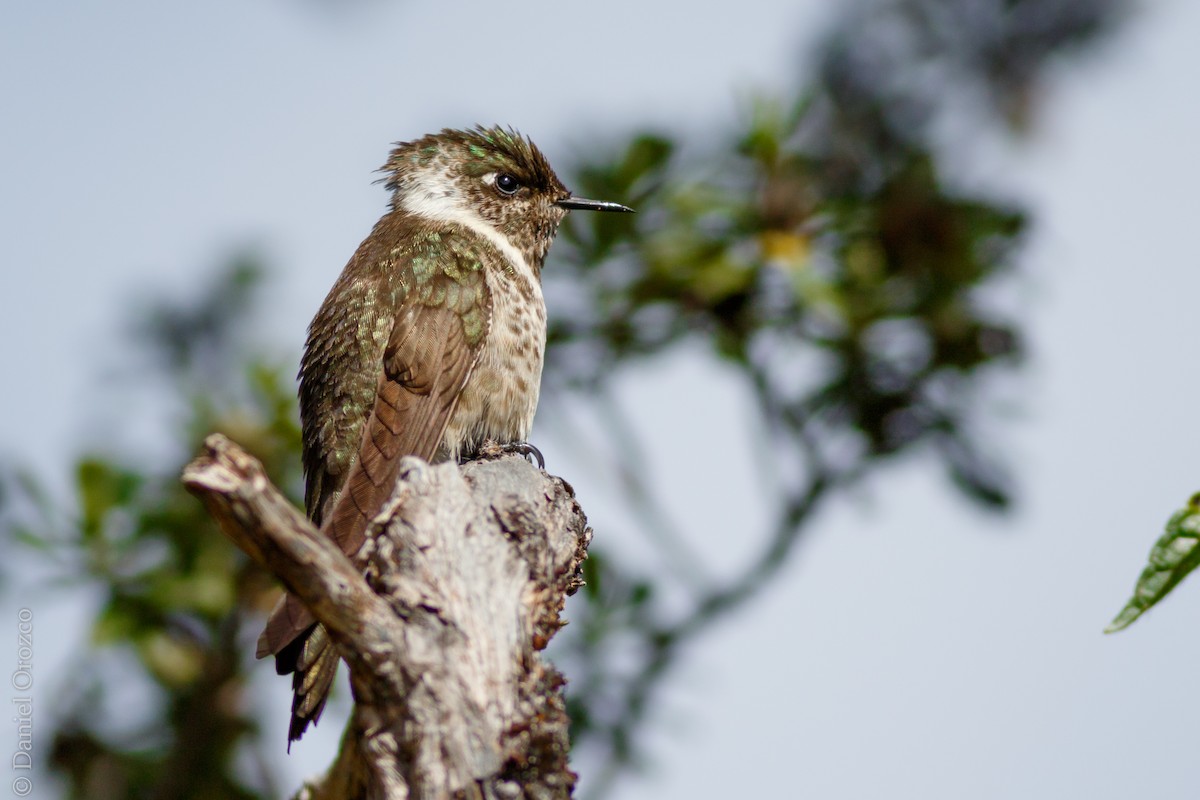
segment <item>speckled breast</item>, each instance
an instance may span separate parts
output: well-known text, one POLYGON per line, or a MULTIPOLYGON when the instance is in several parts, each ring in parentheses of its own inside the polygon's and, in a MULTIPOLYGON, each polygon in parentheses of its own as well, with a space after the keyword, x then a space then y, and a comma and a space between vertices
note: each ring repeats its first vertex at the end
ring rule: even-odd
POLYGON ((546 310, 539 280, 522 270, 506 269, 488 269, 487 275, 492 304, 491 321, 479 359, 469 378, 446 430, 439 456, 453 458, 474 452, 486 439, 504 443, 526 440, 530 432, 539 397, 546 339, 546 310))

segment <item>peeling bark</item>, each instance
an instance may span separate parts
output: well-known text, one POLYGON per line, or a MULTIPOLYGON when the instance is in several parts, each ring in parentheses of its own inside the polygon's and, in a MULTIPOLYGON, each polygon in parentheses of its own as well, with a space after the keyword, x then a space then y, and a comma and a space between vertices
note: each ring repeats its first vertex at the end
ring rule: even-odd
POLYGON ((350 798, 567 798, 576 778, 568 767, 568 723, 561 694, 563 679, 539 654, 559 627, 563 602, 581 583, 579 571, 591 533, 569 485, 514 456, 433 466, 413 457, 405 460, 392 498, 372 524, 362 550, 352 563, 269 483, 258 462, 219 433, 206 439, 206 452, 186 468, 183 478, 235 544, 279 577, 325 624, 350 668, 355 707, 337 759, 322 781, 306 785, 296 797, 323 800, 350 798))

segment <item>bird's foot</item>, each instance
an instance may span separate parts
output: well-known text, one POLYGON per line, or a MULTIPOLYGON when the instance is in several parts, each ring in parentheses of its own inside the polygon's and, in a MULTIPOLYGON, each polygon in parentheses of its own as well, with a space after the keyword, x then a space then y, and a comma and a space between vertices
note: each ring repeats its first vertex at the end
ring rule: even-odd
POLYGON ((531 462, 536 463, 539 469, 545 469, 545 461, 542 453, 537 447, 527 442, 511 442, 500 446, 501 450, 506 453, 517 454, 529 458, 531 462))
POLYGON ((541 451, 535 446, 527 442, 520 441, 516 442, 500 443, 489 440, 484 443, 476 453, 460 458, 460 464, 479 458, 498 458, 508 455, 515 454, 527 457, 541 469, 545 469, 545 462, 541 451))

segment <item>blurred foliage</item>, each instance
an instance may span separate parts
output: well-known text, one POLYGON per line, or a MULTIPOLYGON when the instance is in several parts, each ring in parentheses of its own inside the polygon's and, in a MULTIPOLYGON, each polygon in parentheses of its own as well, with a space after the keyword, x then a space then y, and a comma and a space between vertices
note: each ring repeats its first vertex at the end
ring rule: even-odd
MULTIPOLYGON (((1119 8, 1115 2, 963 0, 883 0, 851 4, 816 58, 813 80, 792 98, 760 98, 746 120, 691 156, 669 135, 641 132, 613 154, 581 165, 573 184, 583 195, 619 200, 639 210, 638 216, 572 216, 560 236, 574 247, 567 264, 546 272, 552 318, 545 390, 590 398, 599 407, 629 498, 662 551, 659 563, 633 566, 593 545, 586 605, 576 608, 559 645, 576 689, 571 697, 575 742, 590 770, 585 783, 598 795, 645 750, 637 742, 661 683, 690 640, 771 584, 816 510, 827 498, 903 455, 930 455, 943 465, 954 486, 986 508, 1003 509, 1010 501, 1011 481, 980 432, 985 380, 996 367, 1014 364, 1022 353, 1019 321, 994 301, 998 281, 1011 270, 1027 224, 1026 213, 1007 202, 966 189, 951 165, 967 161, 972 137, 1024 131, 1046 66, 1113 27, 1119 8), (610 391, 612 374, 634 360, 655 358, 685 341, 701 344, 751 390, 767 446, 757 447, 771 522, 763 534, 745 530, 737 539, 763 543, 745 571, 724 583, 696 577, 708 573, 653 492, 626 412, 610 391)), ((700 429, 707 436, 745 429, 740 423, 700 429)))
POLYGON ((1151 549, 1146 566, 1140 576, 1130 600, 1104 631, 1108 634, 1125 629, 1172 591, 1183 579, 1200 565, 1200 494, 1196 493, 1190 498, 1186 507, 1173 514, 1167 523, 1163 534, 1151 549))
MULTIPOLYGON (((638 738, 656 704, 661 681, 686 654, 686 644, 772 584, 818 507, 842 490, 905 455, 930 457, 943 466, 954 485, 987 508, 1005 508, 1012 483, 980 431, 987 375, 1016 363, 1021 351, 1020 323, 991 299, 998 282, 1012 267, 1028 219, 1022 209, 964 186, 952 165, 966 163, 973 136, 1025 130, 1047 66, 1112 28, 1119 6, 1108 0, 863 0, 848 6, 816 55, 810 80, 788 96, 761 98, 743 120, 712 127, 705 140, 680 132, 638 132, 563 173, 581 194, 626 202, 638 215, 573 215, 564 226, 545 277, 552 318, 545 379, 545 401, 587 404, 601 416, 629 504, 661 550, 659 562, 630 565, 598 543, 586 564, 586 587, 556 648, 570 678, 569 701, 588 785, 601 794, 645 752, 638 738), (611 392, 613 374, 634 362, 664 357, 687 344, 701 347, 750 389, 767 446, 755 447, 769 481, 759 505, 770 513, 768 531, 738 538, 763 543, 740 575, 713 582, 649 485, 628 414, 611 392)), ((72 797, 278 797, 270 766, 283 742, 263 742, 245 682, 258 618, 275 596, 268 580, 227 544, 178 482, 179 470, 207 433, 219 429, 261 458, 275 483, 299 498, 299 449, 291 374, 247 344, 259 269, 243 259, 194 303, 158 303, 142 314, 134 336, 185 412, 171 463, 103 452, 79 459, 71 501, 53 498, 30 476, 9 474, 0 496, 4 528, 69 584, 91 586, 103 599, 92 624, 94 645, 78 655, 72 686, 56 702, 52 761, 72 797), (160 713, 133 723, 113 703, 130 684, 150 692, 160 713)))
POLYGON ((74 498, 66 504, 50 498, 32 477, 9 477, 4 494, 3 519, 8 534, 36 550, 58 586, 92 588, 100 598, 91 626, 91 644, 75 656, 66 686, 53 700, 54 729, 48 749, 51 766, 65 779, 69 798, 253 798, 273 793, 268 769, 245 775, 233 767, 241 749, 250 750, 250 761, 265 764, 245 680, 253 649, 243 628, 275 600, 274 581, 225 541, 200 504, 184 490, 177 477, 205 434, 218 429, 239 441, 263 461, 273 480, 299 500, 299 435, 290 369, 247 359, 241 345, 262 269, 244 258, 219 275, 208 289, 182 307, 160 301, 139 316, 133 337, 186 408, 175 461, 159 464, 112 453, 85 455, 76 464, 73 477, 74 498), (115 698, 131 693, 146 700, 139 706, 159 709, 146 720, 131 719, 115 698))

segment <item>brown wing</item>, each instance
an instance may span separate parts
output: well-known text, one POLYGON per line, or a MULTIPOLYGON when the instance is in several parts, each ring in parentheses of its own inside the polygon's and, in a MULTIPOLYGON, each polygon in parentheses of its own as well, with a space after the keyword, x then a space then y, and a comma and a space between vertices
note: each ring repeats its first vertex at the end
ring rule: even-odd
MULTIPOLYGON (((373 409, 364 430, 358 453, 344 486, 321 528, 349 555, 356 554, 362 543, 367 525, 391 495, 403 456, 414 455, 430 461, 436 454, 447 425, 477 357, 483 337, 469 341, 458 309, 441 306, 412 305, 402 310, 394 323, 384 356, 373 409)), ((292 595, 288 596, 273 612, 259 641, 258 657, 277 653, 316 621, 304 605, 292 595)))
POLYGON ((394 490, 402 457, 411 454, 430 461, 435 457, 448 423, 480 349, 467 343, 462 320, 456 308, 419 306, 406 309, 397 320, 384 355, 383 370, 377 390, 375 406, 364 435, 355 464, 323 530, 349 555, 359 550, 369 521, 377 515, 394 490))

